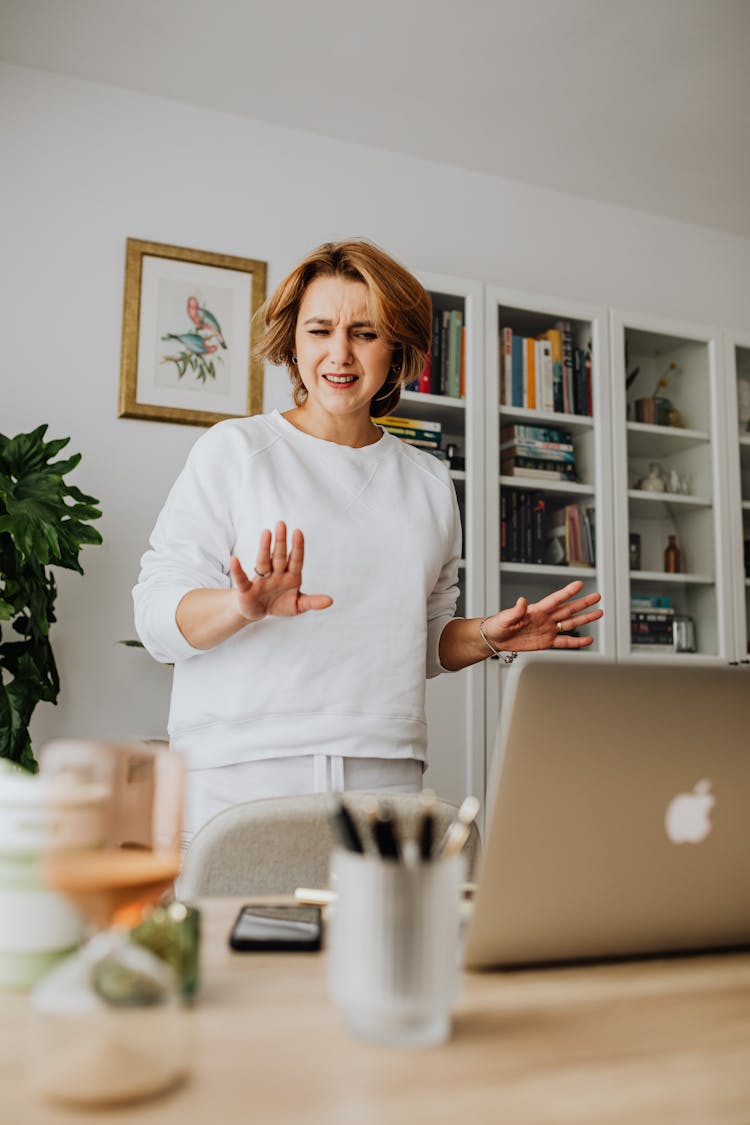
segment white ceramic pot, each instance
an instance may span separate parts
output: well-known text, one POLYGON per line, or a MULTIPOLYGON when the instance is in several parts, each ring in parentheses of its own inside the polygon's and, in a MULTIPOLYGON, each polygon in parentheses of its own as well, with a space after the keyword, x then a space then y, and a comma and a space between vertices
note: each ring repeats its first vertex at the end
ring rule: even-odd
POLYGON ((8 763, 0 762, 0 988, 28 988, 65 953, 75 947, 83 937, 85 924, 81 916, 67 900, 45 887, 40 876, 40 860, 45 852, 62 848, 97 847, 102 841, 107 792, 104 787, 79 783, 69 778, 47 778, 18 771, 8 763))

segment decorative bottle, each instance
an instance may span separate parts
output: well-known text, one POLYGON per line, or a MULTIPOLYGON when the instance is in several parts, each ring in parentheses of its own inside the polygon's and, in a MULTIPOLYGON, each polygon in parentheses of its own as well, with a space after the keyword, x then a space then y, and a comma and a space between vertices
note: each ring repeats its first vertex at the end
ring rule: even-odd
POLYGON ((669 534, 668 541, 664 556, 664 569, 666 573, 681 573, 681 553, 676 541, 676 535, 669 534))

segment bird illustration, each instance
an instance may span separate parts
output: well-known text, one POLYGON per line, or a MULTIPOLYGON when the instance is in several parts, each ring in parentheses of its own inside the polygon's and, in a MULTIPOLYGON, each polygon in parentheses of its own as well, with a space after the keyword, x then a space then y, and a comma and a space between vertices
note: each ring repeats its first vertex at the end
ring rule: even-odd
POLYGON ((227 348, 218 320, 208 309, 201 307, 199 301, 195 296, 188 297, 187 306, 188 316, 193 322, 198 330, 203 330, 216 337, 223 348, 227 348))
POLYGON ((161 337, 162 340, 174 339, 181 343, 185 349, 195 355, 203 355, 213 353, 217 351, 217 346, 208 344, 205 338, 199 334, 191 333, 180 334, 168 333, 161 337))

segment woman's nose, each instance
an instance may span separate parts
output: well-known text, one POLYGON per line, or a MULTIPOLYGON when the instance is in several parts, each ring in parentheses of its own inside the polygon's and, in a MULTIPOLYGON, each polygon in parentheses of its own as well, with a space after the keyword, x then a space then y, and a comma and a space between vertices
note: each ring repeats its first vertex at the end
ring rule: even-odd
POLYGON ((352 354, 351 343, 347 332, 345 328, 339 328, 334 330, 329 338, 329 350, 331 358, 336 362, 346 364, 352 362, 352 354))

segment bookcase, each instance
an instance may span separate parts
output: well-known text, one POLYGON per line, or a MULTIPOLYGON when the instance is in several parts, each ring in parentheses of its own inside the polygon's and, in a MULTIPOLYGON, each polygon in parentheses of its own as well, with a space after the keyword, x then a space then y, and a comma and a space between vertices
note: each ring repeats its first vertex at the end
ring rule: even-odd
POLYGON ((733 567, 733 620, 735 629, 733 659, 746 668, 750 666, 750 392, 750 332, 743 333, 726 331, 724 343, 727 394, 726 445, 728 464, 730 519, 733 536, 730 544, 733 567))
POLYGON ((617 574, 616 625, 618 660, 729 661, 734 655, 732 572, 732 526, 724 438, 727 422, 727 401, 719 375, 722 348, 719 330, 612 310, 611 315, 612 378, 612 446, 614 469, 615 562, 617 574), (641 634, 631 631, 631 613, 649 608, 657 610, 658 629, 641 634), (665 554, 671 535, 680 555, 676 571, 670 573, 665 554), (674 644, 670 618, 678 619, 682 641, 674 644))
MULTIPOLYGON (((456 615, 470 617, 481 615, 484 593, 484 525, 483 435, 484 383, 482 285, 477 282, 420 272, 419 279, 432 296, 435 310, 461 310, 464 329, 463 336, 464 394, 432 393, 404 390, 396 415, 401 417, 440 423, 443 449, 452 449, 450 474, 456 490, 464 532, 463 556, 459 573, 460 597, 456 615)), ((442 798, 459 804, 469 792, 482 796, 485 784, 484 671, 481 664, 452 675, 446 673, 427 682, 427 710, 429 749, 425 786, 434 789, 442 798)))
MULTIPOLYGON (((584 663, 594 659, 750 664, 750 333, 732 332, 432 274, 420 274, 437 310, 459 310, 464 327, 463 394, 404 391, 397 415, 440 424, 443 449, 452 448, 451 470, 464 525, 464 553, 458 614, 477 618, 513 605, 520 595, 536 601, 575 578, 601 593, 605 616, 590 629, 594 644, 581 651, 549 650, 540 659, 584 663), (576 509, 590 539, 588 552, 575 545, 571 510, 576 509), (672 535, 680 552, 679 570, 665 572, 665 550, 672 535), (558 361, 571 380, 564 396, 552 352, 561 344, 558 361), (525 366, 513 368, 513 339, 524 341, 525 366), (512 513, 520 520, 515 545, 507 536, 512 513)), ((427 684, 430 765, 424 783, 458 804, 468 792, 484 797, 508 666, 490 660, 455 674, 439 676, 427 684)))
MULTIPOLYGON (((605 608, 614 602, 613 536, 612 531, 608 323, 606 309, 491 286, 485 288, 485 473, 486 537, 485 614, 512 606, 521 594, 534 602, 578 577, 583 582, 583 592, 600 591, 605 608), (553 331, 560 331, 571 352, 577 349, 588 359, 588 393, 548 393, 536 370, 537 388, 533 395, 534 406, 528 405, 530 388, 521 396, 512 393, 507 364, 513 353, 507 346, 509 336, 531 342, 548 338, 553 331), (516 435, 551 433, 565 440, 555 443, 572 451, 576 478, 556 479, 554 468, 536 470, 532 464, 513 464, 501 449, 516 435), (509 540, 511 514, 525 503, 543 507, 543 541, 531 534, 531 551, 514 551, 509 540), (592 545, 585 562, 568 542, 565 513, 575 508, 591 529, 592 545), (562 543, 544 533, 560 526, 562 543)), ((615 658, 615 620, 608 614, 590 630, 595 642, 584 651, 549 650, 543 659, 585 661, 593 656, 615 658)), ((493 747, 505 668, 503 662, 487 662, 485 702, 488 764, 493 747)), ((555 377, 565 378, 565 355, 555 377)), ((520 383, 532 378, 528 363, 520 383)), ((571 360, 568 373, 576 371, 571 360)))

